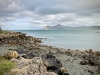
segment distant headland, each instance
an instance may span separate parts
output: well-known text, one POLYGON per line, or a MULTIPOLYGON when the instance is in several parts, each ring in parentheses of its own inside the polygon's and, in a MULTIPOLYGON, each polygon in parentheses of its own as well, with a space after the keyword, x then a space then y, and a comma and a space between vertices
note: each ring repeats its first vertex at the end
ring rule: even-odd
POLYGON ((45 26, 43 30, 100 30, 100 26, 79 26, 75 27, 60 25, 62 24, 56 24, 58 25, 50 26, 45 26))

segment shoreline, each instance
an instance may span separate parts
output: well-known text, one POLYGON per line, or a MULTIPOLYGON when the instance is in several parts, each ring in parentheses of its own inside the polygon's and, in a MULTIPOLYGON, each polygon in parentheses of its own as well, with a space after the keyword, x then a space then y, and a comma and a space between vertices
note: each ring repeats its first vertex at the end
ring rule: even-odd
POLYGON ((7 31, 6 33, 2 33, 2 35, 0 32, 0 50, 3 50, 4 52, 5 49, 9 51, 10 50, 12 50, 17 51, 20 56, 21 56, 25 55, 23 56, 28 59, 36 57, 41 57, 46 54, 50 53, 54 55, 60 62, 61 60, 62 65, 66 68, 67 68, 69 75, 79 74, 80 75, 91 75, 89 74, 95 75, 99 75, 98 71, 100 71, 100 70, 97 69, 100 69, 100 66, 97 65, 100 64, 100 51, 93 51, 92 49, 84 51, 77 50, 73 50, 69 49, 58 48, 51 46, 40 44, 43 42, 41 41, 42 37, 41 39, 30 36, 26 36, 24 33, 18 32, 11 32, 7 31))

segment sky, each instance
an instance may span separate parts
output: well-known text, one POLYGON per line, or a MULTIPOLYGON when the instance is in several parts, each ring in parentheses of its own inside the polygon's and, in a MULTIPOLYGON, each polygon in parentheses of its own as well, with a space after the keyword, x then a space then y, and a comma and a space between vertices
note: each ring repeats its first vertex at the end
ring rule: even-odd
POLYGON ((46 26, 53 26, 59 24, 66 26, 70 26, 74 27, 79 26, 93 26, 95 25, 100 26, 100 0, 0 0, 0 25, 2 29, 9 30, 33 30, 42 29, 46 26))

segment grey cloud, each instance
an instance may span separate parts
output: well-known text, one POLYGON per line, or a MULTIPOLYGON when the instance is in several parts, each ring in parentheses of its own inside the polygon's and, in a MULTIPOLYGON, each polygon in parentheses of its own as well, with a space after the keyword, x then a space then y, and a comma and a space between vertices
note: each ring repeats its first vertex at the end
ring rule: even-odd
MULTIPOLYGON (((4 14, 9 13, 15 13, 19 11, 22 11, 22 7, 18 5, 18 3, 14 0, 0 0, 1 1, 0 4, 0 12, 2 13, 6 13, 4 14)), ((20 0, 18 0, 18 1, 19 1, 20 0)))
POLYGON ((0 0, 0 20, 3 21, 8 21, 15 20, 11 18, 14 18, 16 15, 15 14, 21 11, 23 11, 23 9, 20 5, 20 0, 0 0), (9 18, 8 19, 8 17, 9 17, 9 18))
MULTIPOLYGON (((96 1, 92 0, 87 0, 89 1, 85 0, 80 0, 82 1, 78 0, 69 0, 71 1, 65 0, 56 0, 52 1, 48 0, 45 0, 41 1, 36 5, 35 3, 34 5, 35 1, 34 1, 33 6, 31 4, 31 8, 28 10, 31 10, 35 12, 37 13, 35 14, 48 15, 52 14, 67 13, 75 13, 79 15, 85 16, 86 14, 86 16, 91 14, 91 15, 94 13, 100 13, 100 0, 94 0, 96 1), (82 13, 83 11, 83 15, 82 13), (89 12, 90 14, 88 14, 89 12)), ((38 0, 36 1, 37 4, 37 2, 38 1, 39 1, 40 0, 38 0)))
POLYGON ((43 23, 48 25, 50 24, 63 23, 67 22, 78 21, 76 20, 80 17, 81 18, 86 17, 91 18, 93 16, 95 17, 96 16, 100 13, 100 0, 0 0, 0 21, 3 22, 10 21, 14 21, 18 19, 21 19, 19 20, 26 18, 30 18, 28 19, 34 18, 33 22, 30 24, 39 24, 41 23, 35 21, 38 20, 45 22, 43 23), (59 17, 59 18, 58 20, 56 15, 59 15, 62 14, 66 17, 59 17), (52 17, 45 17, 49 15, 54 15, 55 18, 53 19, 49 19, 52 17), (74 16, 66 16, 66 14, 70 14, 71 13, 76 15, 74 16), (96 15, 94 16, 94 14, 98 14, 96 15))
POLYGON ((67 13, 76 13, 78 15, 84 15, 82 16, 87 15, 85 16, 95 13, 100 13, 100 0, 94 0, 96 1, 92 0, 87 0, 89 1, 85 0, 80 0, 82 1, 78 0, 69 0, 71 1, 67 0, 0 0, 0 11, 1 15, 3 13, 7 13, 12 14, 20 12, 26 10, 34 12, 35 14, 46 15, 54 14, 67 13))
POLYGON ((52 6, 48 7, 42 6, 43 7, 39 7, 36 9, 36 13, 44 15, 57 14, 62 13, 66 13, 66 10, 63 8, 59 6, 52 6))
POLYGON ((69 18, 67 17, 63 18, 56 20, 61 23, 73 21, 75 21, 77 19, 70 17, 69 18))
POLYGON ((76 15, 84 16, 88 16, 86 17, 91 16, 96 13, 99 13, 100 11, 99 9, 94 9, 92 10, 83 10, 76 13, 76 15), (94 13, 94 11, 95 11, 95 12, 94 13))

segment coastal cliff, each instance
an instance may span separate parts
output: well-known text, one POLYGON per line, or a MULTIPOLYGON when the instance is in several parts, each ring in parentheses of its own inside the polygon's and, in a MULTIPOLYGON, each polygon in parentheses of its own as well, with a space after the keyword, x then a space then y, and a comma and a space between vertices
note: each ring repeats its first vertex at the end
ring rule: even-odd
MULTIPOLYGON (((16 63, 17 67, 12 69, 11 71, 14 72, 16 72, 16 75, 49 75, 99 75, 100 73, 100 52, 98 51, 94 52, 92 49, 83 51, 78 50, 74 50, 68 49, 58 48, 51 46, 45 45, 43 44, 41 39, 40 38, 36 38, 31 36, 27 36, 23 33, 19 32, 3 31, 4 32, 0 33, 0 55, 2 56, 6 55, 5 51, 16 51, 18 54, 18 58, 16 59, 17 58, 9 59, 12 61, 16 63)), ((9 75, 7 74, 5 73, 5 75, 9 75)))

